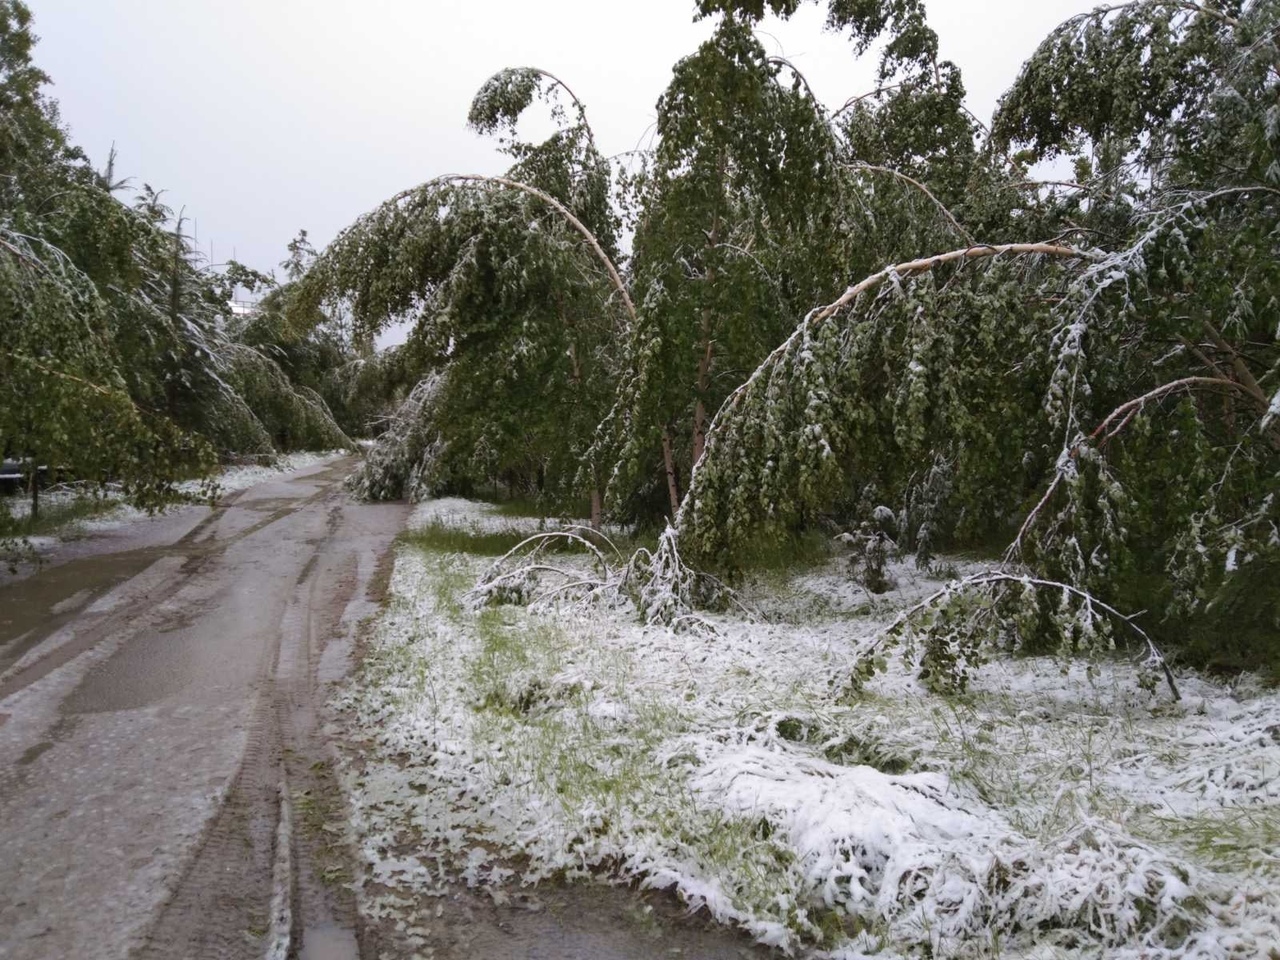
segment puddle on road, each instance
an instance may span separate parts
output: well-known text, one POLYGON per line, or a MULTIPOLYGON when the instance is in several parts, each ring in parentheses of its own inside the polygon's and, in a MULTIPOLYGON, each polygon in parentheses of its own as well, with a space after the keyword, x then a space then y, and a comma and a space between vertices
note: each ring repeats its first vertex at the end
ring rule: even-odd
POLYGON ((299 497, 270 497, 272 498, 250 499, 242 498, 236 502, 236 506, 241 509, 261 513, 271 513, 283 510, 292 510, 298 506, 299 497))
POLYGON ((233 494, 171 545, 92 555, 51 564, 24 578, 0 585, 0 674, 4 673, 46 638, 76 618, 94 601, 135 576, 161 557, 176 555, 194 558, 223 550, 297 510, 325 491, 312 492, 315 480, 328 481, 346 467, 339 465, 304 478, 301 484, 286 480, 292 486, 300 487, 298 498, 276 497, 258 500, 233 494), (225 529, 223 522, 232 506, 249 509, 234 512, 236 529, 225 529))
POLYGON ((455 885, 446 895, 424 903, 414 921, 366 920, 366 929, 377 956, 398 957, 432 956, 440 960, 635 960, 676 957, 685 960, 763 960, 781 955, 753 943, 745 934, 700 916, 692 916, 669 894, 588 883, 567 885, 548 883, 521 890, 499 906, 480 891, 455 885))
POLYGON ((17 765, 24 766, 32 764, 42 755, 56 745, 51 741, 43 741, 27 749, 16 762, 17 765))
POLYGON ((47 637, 71 621, 90 603, 141 572, 161 555, 161 551, 146 550, 72 560, 40 571, 26 579, 0 586, 0 673, 4 672, 47 637))
POLYGON ((359 960, 359 951, 355 935, 350 929, 333 926, 305 927, 303 934, 299 960, 359 960))

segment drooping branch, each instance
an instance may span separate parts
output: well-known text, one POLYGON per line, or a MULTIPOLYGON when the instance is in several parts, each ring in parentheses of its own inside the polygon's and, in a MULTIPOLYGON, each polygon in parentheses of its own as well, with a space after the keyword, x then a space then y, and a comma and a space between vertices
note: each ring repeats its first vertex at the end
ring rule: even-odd
POLYGON ((1145 6, 1160 6, 1173 7, 1202 14, 1234 28, 1240 26, 1240 21, 1214 8, 1188 0, 1130 0, 1130 2, 1098 7, 1086 13, 1071 18, 1067 23, 1079 21, 1090 18, 1107 15, 1134 7, 1145 6))
POLYGON ((39 370, 41 373, 81 385, 101 395, 114 400, 121 400, 141 412, 151 416, 155 416, 137 405, 124 390, 113 390, 77 376, 61 371, 49 366, 34 358, 22 353, 9 350, 4 350, 4 355, 39 370))
POLYGON ((920 181, 900 171, 891 168, 865 163, 847 164, 850 169, 862 169, 887 174, 908 183, 924 194, 939 210, 964 240, 974 246, 978 245, 976 239, 960 223, 951 211, 920 181))
POLYGON ((564 90, 573 102, 576 108, 581 122, 586 132, 589 144, 594 151, 596 147, 594 133, 586 118, 586 111, 585 106, 568 84, 556 75, 544 69, 530 66, 521 69, 537 74, 547 79, 564 90))
POLYGON ((804 88, 810 100, 821 113, 825 116, 828 112, 822 102, 818 99, 804 74, 786 57, 778 56, 772 56, 766 61, 771 65, 785 66, 804 88))
MULTIPOLYGON (((1012 243, 1000 245, 977 245, 889 266, 851 286, 835 301, 810 315, 815 322, 823 321, 854 301, 859 296, 891 278, 927 272, 945 264, 965 260, 990 258, 1005 255, 1039 255, 1075 259, 1099 259, 1097 254, 1074 247, 1045 243, 1012 243)), ((774 350, 772 356, 781 352, 785 344, 774 350)))
POLYGON ((841 296, 831 303, 811 311, 786 340, 781 343, 760 363, 752 374, 730 394, 714 416, 708 429, 704 454, 693 466, 688 490, 674 522, 676 530, 684 529, 687 505, 696 500, 700 472, 707 453, 713 449, 721 423, 731 415, 748 391, 774 368, 778 363, 803 337, 811 336, 818 327, 864 294, 889 280, 927 272, 948 263, 1010 255, 1020 256, 1035 255, 1074 259, 1098 260, 1101 254, 1073 247, 1049 243, 1013 243, 1014 244, 972 246, 889 266, 848 287, 841 296))
POLYGON ((594 234, 563 204, 544 191, 525 183, 504 177, 473 174, 451 174, 433 179, 415 188, 397 195, 391 202, 395 202, 413 193, 436 184, 449 183, 476 183, 499 186, 520 191, 539 199, 560 214, 586 241, 607 272, 614 287, 619 294, 631 322, 636 323, 636 313, 634 305, 617 269, 594 234))
POLYGON ((1172 672, 1163 654, 1147 632, 1134 622, 1136 615, 1128 616, 1086 591, 1067 583, 1020 574, 992 571, 973 575, 950 583, 900 614, 875 642, 873 648, 892 636, 917 615, 960 590, 1003 585, 1014 585, 1057 590, 1076 598, 1088 607, 1095 607, 1131 629, 1143 643, 1148 653, 1148 661, 1161 669, 1174 701, 1179 701, 1181 696, 1172 672))
MULTIPOLYGON (((566 82, 551 72, 539 67, 528 66, 521 69, 543 76, 554 84, 559 86, 564 90, 574 103, 581 115, 585 116, 585 106, 566 82)), ((590 135, 590 129, 588 126, 588 131, 590 135)))
MULTIPOLYGON (((1128 415, 1138 410, 1147 403, 1167 394, 1181 389, 1202 386, 1214 386, 1225 387, 1241 393, 1256 401, 1260 400, 1260 392, 1256 392, 1247 386, 1229 378, 1192 376, 1167 383, 1121 405, 1107 415, 1089 436, 1089 440, 1095 440, 1118 419, 1125 418, 1120 425, 1106 434, 1100 442, 1105 443, 1117 434, 1128 421, 1128 415)), ((1266 410, 1266 399, 1261 397, 1262 408, 1266 410)))
POLYGON ((865 100, 888 93, 903 87, 905 83, 897 83, 879 87, 867 93, 851 97, 839 108, 832 115, 832 121, 836 120, 844 113, 865 100))
POLYGON ((1013 244, 972 246, 937 255, 888 266, 850 286, 834 302, 812 311, 790 336, 770 353, 751 376, 727 399, 721 410, 731 407, 748 387, 801 337, 849 305, 860 296, 890 279, 928 272, 944 264, 973 259, 982 259, 1008 255, 1040 255, 1076 259, 1099 259, 1095 253, 1074 247, 1044 243, 1011 243, 1013 244))
POLYGON ((1063 452, 1053 479, 1040 499, 1024 520, 1015 538, 1006 551, 1004 561, 1009 564, 1020 554, 1024 540, 1041 512, 1058 488, 1065 474, 1066 464, 1077 459, 1085 443, 1095 441, 1107 431, 1100 441, 1099 446, 1109 441, 1128 425, 1136 414, 1148 403, 1174 392, 1195 387, 1224 387, 1239 392, 1252 399, 1257 399, 1254 392, 1237 381, 1222 377, 1193 376, 1166 383, 1120 405, 1107 415, 1089 435, 1087 440, 1083 440, 1063 452), (1117 425, 1108 431, 1112 424, 1117 425))
MULTIPOLYGON (((589 149, 598 153, 593 131, 587 119, 585 106, 568 84, 555 74, 536 66, 504 68, 487 79, 473 101, 468 119, 469 125, 481 132, 487 133, 502 125, 508 127, 513 133, 518 115, 529 106, 536 92, 545 103, 550 101, 543 95, 540 80, 547 80, 552 87, 559 87, 570 98, 577 113, 579 125, 585 130, 589 149), (503 94, 513 94, 518 98, 517 102, 504 102, 503 94)), ((557 104, 552 107, 554 117, 559 109, 557 104)))

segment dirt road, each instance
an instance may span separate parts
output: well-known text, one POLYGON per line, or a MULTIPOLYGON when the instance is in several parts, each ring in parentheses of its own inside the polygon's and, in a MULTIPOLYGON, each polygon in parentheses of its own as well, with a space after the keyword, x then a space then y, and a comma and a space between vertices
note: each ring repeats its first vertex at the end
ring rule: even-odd
POLYGON ((373 611, 391 542, 406 518, 405 506, 354 504, 340 488, 351 461, 339 461, 246 489, 216 509, 190 507, 107 542, 69 548, 70 558, 0 590, 0 958, 60 958, 356 957, 353 905, 339 882, 343 858, 333 856, 325 818, 335 808, 319 709, 328 683, 345 674, 356 625, 373 611))

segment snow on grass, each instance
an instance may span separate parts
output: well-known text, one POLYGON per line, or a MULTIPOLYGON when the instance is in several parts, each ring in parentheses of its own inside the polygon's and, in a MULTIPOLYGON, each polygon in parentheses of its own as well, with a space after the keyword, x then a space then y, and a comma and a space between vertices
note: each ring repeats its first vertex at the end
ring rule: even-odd
MULTIPOLYGON (((43 513, 55 515, 66 513, 79 506, 88 503, 102 503, 104 509, 109 509, 116 498, 110 491, 103 497, 94 497, 91 488, 87 494, 83 485, 73 484, 60 484, 40 491, 40 508, 43 513)), ((7 510, 9 516, 16 520, 25 520, 30 517, 32 504, 29 493, 23 492, 0 498, 0 510, 7 510)))
MULTIPOLYGON (((875 598, 841 577, 838 567, 760 582, 747 597, 761 617, 712 616, 713 634, 639 627, 633 610, 571 607, 540 612, 510 605, 472 609, 465 595, 491 558, 435 548, 410 536, 398 554, 388 607, 373 632, 364 669, 342 698, 350 731, 368 747, 345 771, 367 873, 362 902, 368 914, 424 923, 446 880, 484 884, 498 897, 504 885, 595 873, 674 890, 689 904, 788 952, 847 958, 862 956, 1264 957, 1280 943, 1280 696, 1244 680, 1233 688, 1187 675, 1181 704, 1140 690, 1132 666, 1026 659, 991 663, 962 697, 926 693, 900 660, 855 694, 848 683, 855 650, 901 609, 938 585, 905 567, 894 568, 898 590, 875 598)), ((531 532, 537 522, 503 517, 484 505, 449 499, 422 505, 414 524, 487 534, 531 532)))

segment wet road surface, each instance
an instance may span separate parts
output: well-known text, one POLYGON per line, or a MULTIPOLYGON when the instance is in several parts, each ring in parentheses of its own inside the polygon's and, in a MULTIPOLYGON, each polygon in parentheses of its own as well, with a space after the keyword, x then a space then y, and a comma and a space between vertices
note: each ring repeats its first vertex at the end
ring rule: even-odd
POLYGON ((392 923, 356 921, 354 861, 340 833, 346 810, 334 777, 335 745, 326 738, 325 702, 332 684, 348 674, 360 625, 377 611, 389 575, 392 542, 408 518, 405 504, 356 504, 340 488, 352 461, 341 460, 273 480, 230 497, 215 509, 190 507, 61 548, 50 564, 20 579, 0 580, 0 960, 135 958, 146 960, 433 958, 444 960, 644 960, 653 956, 727 960, 768 955, 734 932, 690 916, 669 896, 591 885, 541 887, 500 907, 482 892, 459 887, 430 905, 436 921, 425 949, 392 923))
POLYGON ((293 954, 356 957, 354 913, 349 892, 311 876, 315 858, 294 806, 320 788, 327 755, 319 718, 327 684, 345 675, 357 623, 375 611, 380 570, 408 512, 403 505, 353 503, 340 488, 349 459, 260 484, 213 508, 189 508, 96 546, 72 545, 69 558, 0 589, 0 958, 253 957, 293 954))

